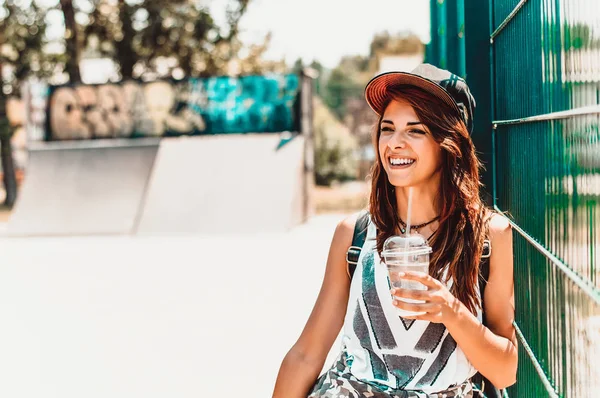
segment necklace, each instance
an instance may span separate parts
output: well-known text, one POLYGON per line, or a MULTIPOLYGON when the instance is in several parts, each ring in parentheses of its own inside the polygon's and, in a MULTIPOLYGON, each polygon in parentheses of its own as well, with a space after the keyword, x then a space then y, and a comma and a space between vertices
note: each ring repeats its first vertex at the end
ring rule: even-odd
MULTIPOLYGON (((427 222, 421 224, 415 225, 411 225, 410 229, 416 231, 417 233, 419 229, 431 224, 439 219, 439 216, 438 216, 427 222)), ((399 221, 401 225, 400 229, 402 234, 406 233, 406 228, 407 226, 405 222, 399 217, 399 221)))

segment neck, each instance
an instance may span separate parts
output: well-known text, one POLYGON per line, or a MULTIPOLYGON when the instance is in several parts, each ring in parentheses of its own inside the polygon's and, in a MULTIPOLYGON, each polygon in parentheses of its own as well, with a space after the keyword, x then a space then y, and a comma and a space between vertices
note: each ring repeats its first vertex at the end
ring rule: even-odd
MULTIPOLYGON (((436 203, 436 197, 438 193, 438 189, 433 189, 431 184, 426 185, 412 186, 412 194, 411 225, 416 225, 427 222, 439 216, 440 210, 436 203)), ((409 193, 409 187, 396 187, 395 192, 396 194, 398 214, 403 221, 407 222, 408 203, 409 193)))

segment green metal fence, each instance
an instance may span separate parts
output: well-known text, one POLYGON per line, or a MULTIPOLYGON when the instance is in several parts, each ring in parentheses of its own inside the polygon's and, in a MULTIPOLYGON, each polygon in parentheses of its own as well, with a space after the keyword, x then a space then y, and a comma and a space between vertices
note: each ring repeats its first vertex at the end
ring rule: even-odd
POLYGON ((517 384, 509 389, 508 395, 518 397, 594 397, 600 394, 600 186, 600 1, 594 0, 486 0, 464 3, 456 0, 435 0, 431 2, 432 40, 427 53, 428 61, 466 77, 478 102, 474 139, 487 165, 487 188, 491 195, 491 204, 511 218, 514 232, 516 320, 520 354, 517 384), (463 25, 463 29, 454 30, 450 27, 463 25))

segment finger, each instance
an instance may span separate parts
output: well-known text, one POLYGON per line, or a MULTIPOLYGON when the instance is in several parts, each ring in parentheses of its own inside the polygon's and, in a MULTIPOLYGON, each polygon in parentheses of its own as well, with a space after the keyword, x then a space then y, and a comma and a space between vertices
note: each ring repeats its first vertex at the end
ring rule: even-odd
POLYGON ((390 292, 394 298, 404 298, 420 300, 427 301, 431 301, 431 293, 425 290, 403 289, 397 288, 393 288, 390 292))
POLYGON ((426 302, 437 303, 444 303, 444 297, 440 293, 439 289, 423 290, 408 289, 392 288, 390 292, 394 299, 406 299, 421 300, 426 302))
POLYGON ((394 300, 393 303, 394 306, 403 310, 413 312, 437 313, 441 311, 441 307, 439 304, 429 303, 409 303, 402 301, 398 300, 394 300))
POLYGON ((401 279, 418 281, 428 287, 433 288, 437 288, 439 283, 436 279, 432 277, 428 274, 419 272, 400 272, 397 276, 401 279))

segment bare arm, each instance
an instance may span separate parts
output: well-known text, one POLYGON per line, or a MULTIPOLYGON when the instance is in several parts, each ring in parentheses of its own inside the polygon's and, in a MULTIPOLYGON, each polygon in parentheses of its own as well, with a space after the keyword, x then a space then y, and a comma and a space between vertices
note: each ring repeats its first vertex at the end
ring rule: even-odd
POLYGON ((495 215, 490 222, 490 236, 492 244, 492 253, 490 259, 490 272, 484 295, 484 310, 486 315, 487 327, 483 326, 477 319, 464 305, 460 305, 455 317, 445 324, 447 328, 474 367, 485 376, 498 388, 505 388, 515 383, 518 358, 516 335, 513 324, 514 318, 514 293, 512 231, 509 223, 503 216, 495 215))
POLYGON ((354 227, 357 216, 355 215, 339 223, 337 227, 331 244, 323 282, 316 302, 309 318, 301 335, 285 357, 280 368, 273 394, 273 398, 305 398, 318 377, 330 349, 342 326, 347 306, 350 283, 347 272, 346 255, 347 249, 351 245, 354 227))

